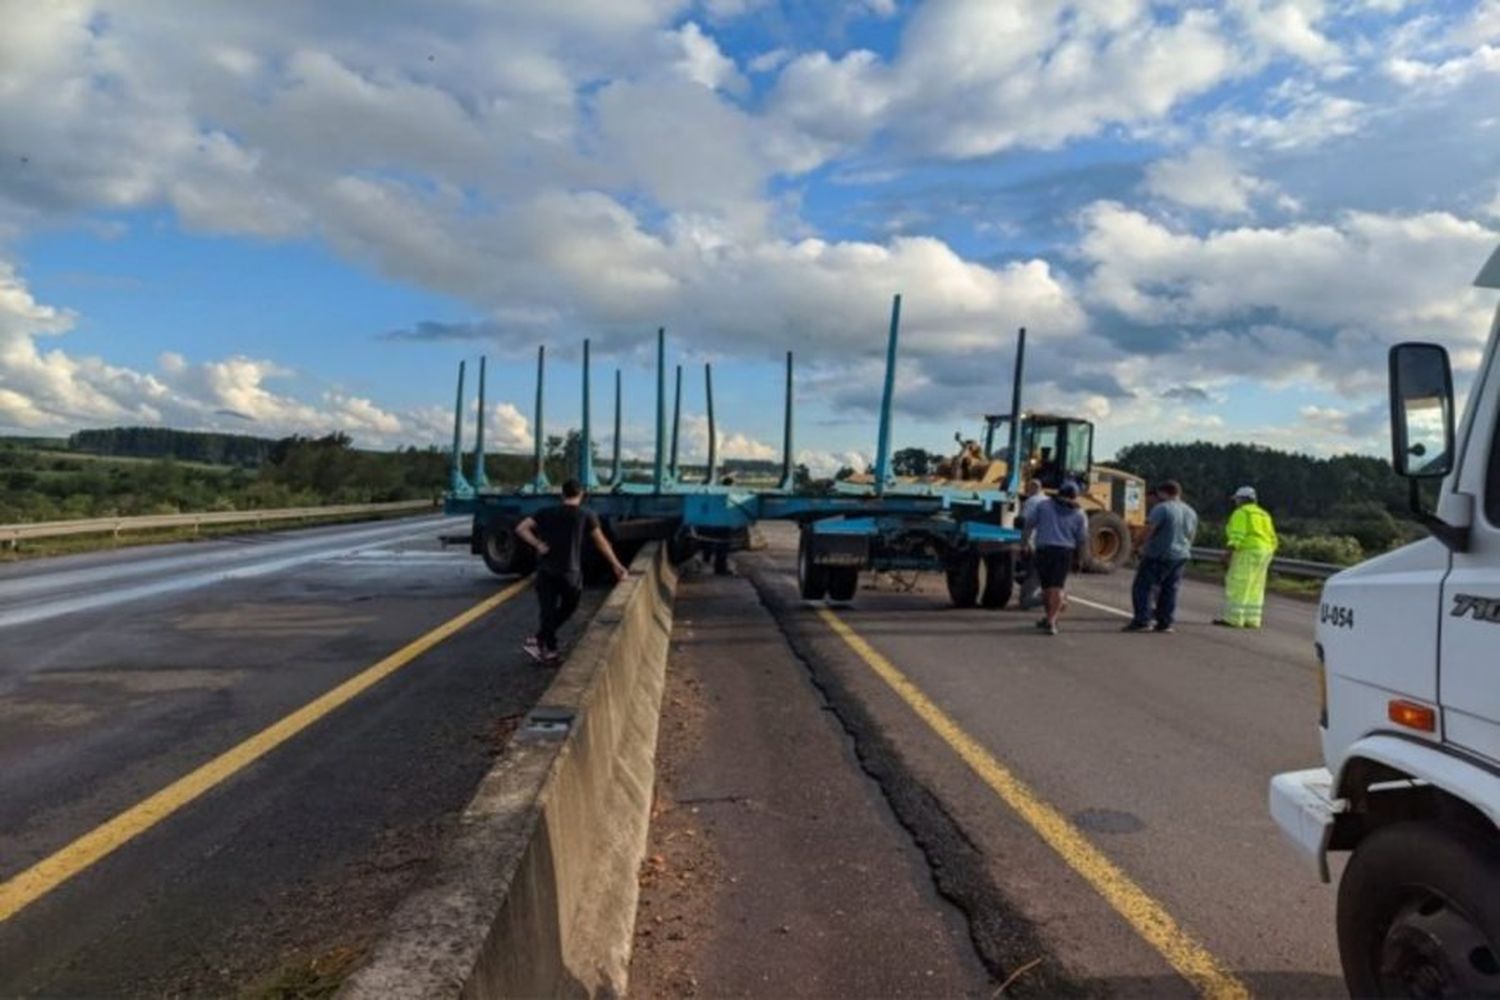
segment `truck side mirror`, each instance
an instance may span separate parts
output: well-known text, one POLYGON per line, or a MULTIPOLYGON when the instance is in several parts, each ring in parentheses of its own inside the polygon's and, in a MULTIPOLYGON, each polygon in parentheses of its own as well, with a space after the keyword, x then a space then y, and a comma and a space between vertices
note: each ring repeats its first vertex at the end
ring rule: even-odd
POLYGON ((1392 346, 1389 356, 1389 377, 1393 454, 1392 459, 1395 470, 1401 476, 1414 479, 1441 478, 1452 472, 1455 438, 1452 375, 1448 354, 1443 347, 1433 344, 1408 342, 1392 346))

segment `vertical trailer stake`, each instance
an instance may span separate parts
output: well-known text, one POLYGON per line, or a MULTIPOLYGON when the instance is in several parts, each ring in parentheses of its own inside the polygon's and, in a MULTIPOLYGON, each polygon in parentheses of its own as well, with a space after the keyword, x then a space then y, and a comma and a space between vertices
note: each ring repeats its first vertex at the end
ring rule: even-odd
POLYGON ((464 477, 462 471, 462 413, 464 396, 465 362, 460 361, 456 398, 453 439, 450 466, 450 492, 460 496, 472 495, 472 487, 464 477))
POLYGON ((677 364, 675 374, 675 391, 669 469, 669 480, 674 483, 678 480, 679 470, 679 442, 682 395, 682 366, 677 364))
POLYGON ((656 403, 656 424, 655 447, 653 459, 653 492, 659 494, 663 492, 665 476, 665 439, 666 435, 665 422, 665 379, 664 327, 658 328, 657 349, 656 382, 657 386, 656 403))
POLYGON ((714 407, 711 364, 705 363, 704 367, 705 377, 706 401, 708 428, 708 453, 706 473, 704 483, 712 486, 718 478, 717 442, 714 407))
POLYGON ((876 495, 883 495, 890 479, 890 429, 893 401, 896 360, 901 301, 901 296, 898 292, 893 298, 888 343, 884 388, 880 416, 876 462, 874 473, 876 495))
POLYGON ((489 485, 486 468, 485 435, 486 416, 485 412, 486 358, 481 355, 478 382, 478 405, 476 427, 476 444, 472 485, 475 491, 481 491, 489 485))
POLYGON ((543 416, 543 390, 545 359, 545 345, 538 347, 537 376, 535 406, 535 417, 533 429, 534 437, 534 477, 530 487, 531 492, 537 493, 546 491, 551 487, 545 472, 544 455, 543 416))
POLYGON ((613 430, 611 487, 618 487, 622 481, 621 425, 622 407, 621 376, 620 368, 614 371, 614 417, 613 430))
POLYGON ((783 443, 783 466, 780 490, 790 492, 795 488, 795 463, 793 451, 793 353, 789 350, 786 354, 784 430, 783 443))
POLYGON ((1020 441, 1020 427, 1026 335, 1026 328, 1020 327, 1018 335, 1017 353, 1013 377, 1013 393, 1008 447, 1009 451, 1006 491, 1013 497, 1019 496, 1021 462, 1019 453, 1020 441))
POLYGON ((586 338, 583 343, 582 380, 582 407, 579 466, 578 471, 579 481, 585 490, 594 490, 598 484, 597 477, 594 471, 591 430, 590 374, 590 341, 586 338))

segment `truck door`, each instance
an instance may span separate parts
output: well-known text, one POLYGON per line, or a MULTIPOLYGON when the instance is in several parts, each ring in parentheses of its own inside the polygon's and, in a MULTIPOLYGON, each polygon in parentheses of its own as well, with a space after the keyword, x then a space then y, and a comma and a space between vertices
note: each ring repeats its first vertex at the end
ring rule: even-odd
POLYGON ((1469 551, 1455 553, 1442 595, 1439 690, 1446 740, 1493 760, 1500 761, 1500 359, 1493 336, 1488 361, 1474 390, 1475 396, 1458 474, 1458 490, 1476 497, 1469 551))

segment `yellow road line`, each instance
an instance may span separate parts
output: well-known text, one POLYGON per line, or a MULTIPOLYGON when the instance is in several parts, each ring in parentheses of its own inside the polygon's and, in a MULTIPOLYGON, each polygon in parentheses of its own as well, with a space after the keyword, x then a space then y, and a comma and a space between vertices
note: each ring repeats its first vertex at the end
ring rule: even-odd
POLYGON ((101 825, 0 885, 0 922, 4 922, 46 894, 149 829, 349 701, 522 591, 530 581, 521 579, 412 642, 101 825))
POLYGON ((827 624, 935 733, 1080 876, 1090 884, 1162 957, 1206 997, 1222 1000, 1249 997, 1247 986, 1201 945, 1158 903, 1100 851, 1071 822, 1010 771, 931 700, 895 666, 831 610, 820 607, 819 614, 827 624))

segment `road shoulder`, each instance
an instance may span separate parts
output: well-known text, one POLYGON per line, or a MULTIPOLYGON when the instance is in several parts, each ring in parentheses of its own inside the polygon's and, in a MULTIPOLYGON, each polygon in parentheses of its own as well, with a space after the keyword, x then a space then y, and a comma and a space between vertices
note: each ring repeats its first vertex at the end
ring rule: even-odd
POLYGON ((685 576, 679 595, 658 754, 657 796, 642 884, 630 988, 635 995, 808 997, 834 995, 927 996, 989 996, 996 986, 973 950, 962 914, 938 895, 925 860, 855 756, 849 740, 749 582, 738 577, 685 576))

